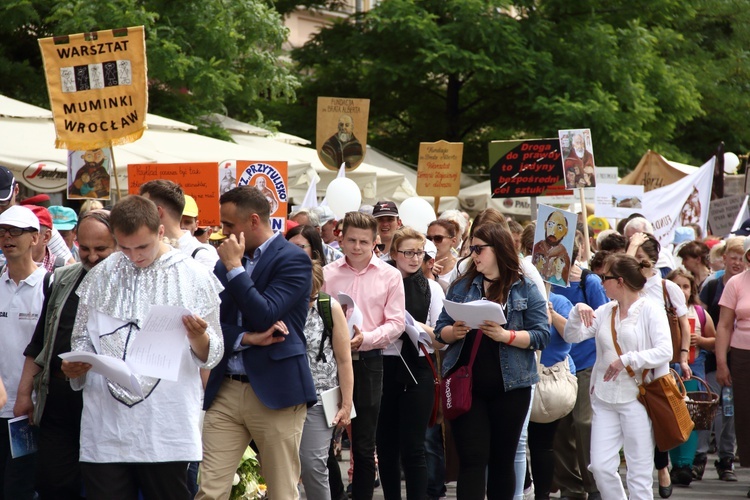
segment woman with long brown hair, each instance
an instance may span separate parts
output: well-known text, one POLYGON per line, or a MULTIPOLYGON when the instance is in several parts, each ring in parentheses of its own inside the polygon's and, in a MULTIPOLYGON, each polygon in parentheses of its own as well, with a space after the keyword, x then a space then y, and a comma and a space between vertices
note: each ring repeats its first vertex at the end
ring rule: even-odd
POLYGON ((469 411, 451 421, 459 458, 458 497, 464 499, 512 498, 516 480, 514 466, 517 446, 531 398, 531 386, 538 381, 534 350, 544 348, 550 337, 545 299, 534 284, 523 275, 511 235, 507 229, 498 224, 484 224, 475 228, 471 242, 471 263, 468 269, 449 289, 447 299, 456 302, 468 302, 486 299, 502 305, 507 322, 503 325, 485 319, 479 329, 471 329, 462 321, 456 321, 443 309, 435 329, 436 340, 449 344, 443 364, 444 377, 459 367, 468 365, 474 343, 479 343, 473 370, 472 405, 469 411))

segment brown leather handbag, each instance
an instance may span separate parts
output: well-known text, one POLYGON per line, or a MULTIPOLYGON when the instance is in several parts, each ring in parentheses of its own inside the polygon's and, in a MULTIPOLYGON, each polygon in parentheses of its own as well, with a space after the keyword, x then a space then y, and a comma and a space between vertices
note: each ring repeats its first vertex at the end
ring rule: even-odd
MULTIPOLYGON (((642 374, 642 383, 638 385, 639 391, 638 399, 644 406, 652 423, 653 433, 656 445, 660 451, 665 452, 678 446, 687 441, 694 427, 694 423, 691 418, 685 401, 686 391, 681 379, 675 371, 670 369, 670 373, 661 377, 656 378, 647 384, 643 382, 649 370, 645 369, 642 374)), ((617 333, 615 329, 615 316, 617 312, 617 305, 612 310, 611 327, 613 341, 618 357, 623 355, 617 339, 617 333)), ((627 365, 626 370, 631 377, 635 378, 635 372, 627 365)))

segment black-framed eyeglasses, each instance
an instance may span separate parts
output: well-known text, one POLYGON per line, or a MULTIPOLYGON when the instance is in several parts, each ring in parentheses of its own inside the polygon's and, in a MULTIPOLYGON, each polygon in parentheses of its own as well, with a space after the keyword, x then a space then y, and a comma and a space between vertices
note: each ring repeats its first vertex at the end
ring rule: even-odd
POLYGON ((380 244, 376 244, 375 247, 376 247, 378 251, 383 252, 385 251, 386 245, 382 243, 380 244))
POLYGON ((31 232, 36 230, 29 228, 24 228, 13 227, 9 228, 0 228, 0 237, 5 237, 6 233, 11 235, 12 237, 16 237, 20 236, 25 232, 31 232))
POLYGON ((469 246, 470 254, 473 253, 480 255, 482 252, 484 248, 490 247, 493 245, 486 244, 484 245, 473 245, 469 246))
POLYGON ((399 250, 396 252, 403 254, 405 258, 410 259, 416 256, 420 258, 426 253, 423 251, 413 251, 409 250, 403 251, 399 250))
POLYGON ((432 241, 435 243, 440 244, 442 243, 444 239, 449 238, 448 236, 442 235, 436 235, 432 236, 428 235, 426 237, 427 240, 432 241))
POLYGON ((601 275, 602 282, 613 279, 613 280, 617 280, 621 277, 617 276, 611 275, 601 275))

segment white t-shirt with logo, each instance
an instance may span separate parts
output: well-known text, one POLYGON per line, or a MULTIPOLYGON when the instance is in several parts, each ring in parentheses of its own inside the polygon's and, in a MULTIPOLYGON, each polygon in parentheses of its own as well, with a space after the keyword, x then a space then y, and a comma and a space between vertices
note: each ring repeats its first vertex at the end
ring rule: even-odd
POLYGON ((31 340, 41 312, 44 298, 43 291, 43 284, 46 271, 43 267, 38 269, 18 284, 9 278, 7 268, 0 277, 0 375, 5 386, 8 398, 6 405, 0 411, 0 418, 13 418, 13 408, 15 404, 18 388, 25 360, 23 352, 31 340))

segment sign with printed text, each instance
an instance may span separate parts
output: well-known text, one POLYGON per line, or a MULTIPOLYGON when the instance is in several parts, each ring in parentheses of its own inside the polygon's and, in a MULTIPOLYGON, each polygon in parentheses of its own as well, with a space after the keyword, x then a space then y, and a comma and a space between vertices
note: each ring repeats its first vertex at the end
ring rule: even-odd
POLYGON ((325 97, 318 97, 317 108, 316 149, 320 160, 327 169, 338 171, 343 163, 347 172, 355 169, 364 161, 366 150, 369 110, 370 103, 369 99, 360 99, 325 97))
POLYGON ((742 210, 747 195, 743 194, 739 194, 734 196, 711 200, 709 204, 708 222, 713 235, 724 237, 728 235, 732 230, 738 215, 742 210))
POLYGON ((128 194, 138 194, 140 186, 146 182, 157 179, 163 179, 170 180, 180 185, 185 193, 193 197, 199 208, 199 219, 201 225, 207 225, 216 226, 220 225, 219 202, 219 186, 218 163, 214 162, 203 162, 199 163, 147 164, 128 164, 128 194))
POLYGON ((130 143, 140 138, 144 132, 148 98, 144 28, 141 26, 39 39, 56 131, 55 147, 83 151, 130 143))
POLYGON ((562 166, 558 139, 535 139, 533 140, 520 140, 492 141, 489 145, 489 151, 491 192, 492 198, 510 198, 528 196, 539 196, 545 194, 548 187, 557 183, 562 177, 562 166))
POLYGON ((271 226, 274 232, 284 232, 287 212, 288 198, 288 163, 283 161, 241 161, 236 161, 238 186, 254 186, 262 192, 271 206, 270 218, 271 226))
POLYGON ((601 184, 596 187, 596 197, 595 212, 597 216, 621 219, 642 211, 643 207, 644 191, 644 187, 637 185, 601 184))
POLYGON ((457 196, 459 192, 463 150, 463 143, 452 143, 443 140, 433 143, 420 143, 416 192, 421 196, 441 197, 446 196, 457 196))
MULTIPOLYGON (((568 205, 581 202, 579 193, 571 190, 566 190, 564 186, 564 180, 560 179, 558 183, 546 189, 546 193, 556 193, 543 196, 537 198, 538 203, 553 205, 568 205)), ((596 167, 596 180, 597 188, 603 184, 618 184, 618 167, 596 167)), ((586 203, 595 204, 595 193, 596 189, 584 189, 584 195, 586 203)))

